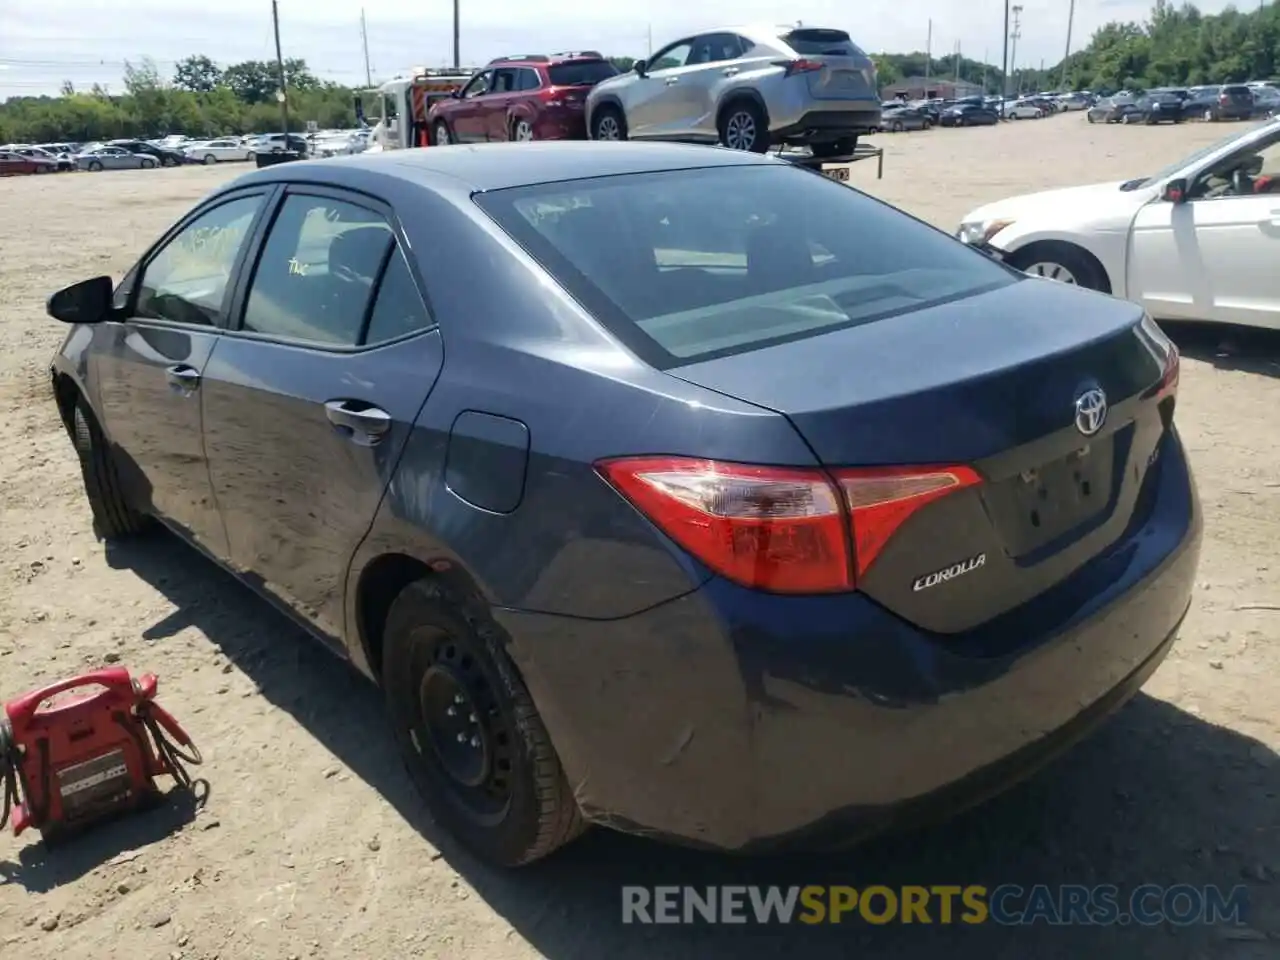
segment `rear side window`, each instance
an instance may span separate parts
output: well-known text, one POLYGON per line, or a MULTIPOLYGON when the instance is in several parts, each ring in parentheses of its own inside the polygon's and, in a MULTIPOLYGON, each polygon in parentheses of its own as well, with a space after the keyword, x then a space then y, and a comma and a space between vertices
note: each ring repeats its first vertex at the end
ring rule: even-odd
POLYGON ((780 38, 799 54, 814 56, 864 56, 863 51, 853 43, 848 33, 840 30, 809 28, 791 30, 780 38))
POLYGON ((243 330, 320 344, 351 346, 358 345, 374 284, 393 245, 393 234, 387 220, 372 210, 328 197, 295 195, 286 197, 265 241, 250 287, 242 325, 243 330))
POLYGON ((554 64, 547 69, 551 83, 556 86, 591 86, 617 75, 619 71, 609 62, 604 60, 576 61, 554 64))
POLYGON ((1009 271, 952 238, 862 194, 806 171, 778 163, 622 176, 537 185, 478 194, 474 200, 535 257, 562 286, 647 362, 661 368, 755 349, 848 326, 881 320, 1015 281, 1009 271))
POLYGON ((518 76, 517 89, 521 91, 529 91, 536 90, 542 85, 538 74, 535 70, 524 68, 518 71, 518 76))
POLYGON ((428 328, 432 324, 403 254, 398 247, 392 253, 380 283, 363 342, 367 344, 377 344, 428 328))

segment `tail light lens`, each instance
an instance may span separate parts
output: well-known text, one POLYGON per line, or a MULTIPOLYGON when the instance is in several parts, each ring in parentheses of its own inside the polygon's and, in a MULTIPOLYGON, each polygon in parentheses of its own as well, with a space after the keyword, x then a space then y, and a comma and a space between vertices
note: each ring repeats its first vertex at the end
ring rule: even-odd
POLYGON ((797 59, 775 61, 774 65, 783 67, 788 76, 802 73, 819 72, 823 70, 824 66, 823 62, 802 58, 797 59))
POLYGON ((981 481, 971 468, 878 468, 827 472, 817 468, 777 468, 679 457, 641 457, 606 460, 596 465, 601 475, 664 533, 716 573, 750 588, 786 594, 828 593, 852 590, 904 521, 923 506, 951 492, 981 481))
POLYGON ((1219 98, 1219 103, 1226 104, 1230 102, 1230 96, 1226 94, 1221 94, 1219 98))

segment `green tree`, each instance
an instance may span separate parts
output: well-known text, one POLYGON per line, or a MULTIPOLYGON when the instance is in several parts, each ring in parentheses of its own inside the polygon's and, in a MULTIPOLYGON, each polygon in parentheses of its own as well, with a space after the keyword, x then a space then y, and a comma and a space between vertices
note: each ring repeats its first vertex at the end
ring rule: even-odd
POLYGON ((222 71, 209 57, 201 55, 192 55, 177 63, 173 79, 173 86, 194 93, 210 93, 223 83, 222 71))

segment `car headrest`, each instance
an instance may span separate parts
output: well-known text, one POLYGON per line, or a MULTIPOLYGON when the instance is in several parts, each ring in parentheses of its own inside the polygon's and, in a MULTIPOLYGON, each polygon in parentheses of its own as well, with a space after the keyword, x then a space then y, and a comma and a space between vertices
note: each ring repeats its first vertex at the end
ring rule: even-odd
POLYGON ((335 236, 329 247, 328 266, 330 276, 354 282, 373 283, 391 240, 391 234, 387 227, 379 225, 369 225, 350 228, 335 236))

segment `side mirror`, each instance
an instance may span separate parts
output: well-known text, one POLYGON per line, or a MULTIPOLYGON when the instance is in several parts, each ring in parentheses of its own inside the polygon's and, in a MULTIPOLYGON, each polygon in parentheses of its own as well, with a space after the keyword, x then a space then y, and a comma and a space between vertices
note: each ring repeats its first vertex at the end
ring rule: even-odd
POLYGON ((58 291, 49 297, 46 306, 47 313, 55 319, 68 324, 95 324, 107 320, 112 313, 113 283, 109 276, 100 276, 73 284, 58 291))
POLYGON ((1165 186, 1161 195, 1161 199, 1167 202, 1178 204, 1185 202, 1188 187, 1187 180, 1180 178, 1169 181, 1165 186))
POLYGON ((638 76, 644 77, 646 74, 648 65, 645 59, 640 59, 634 62, 633 69, 638 76))

